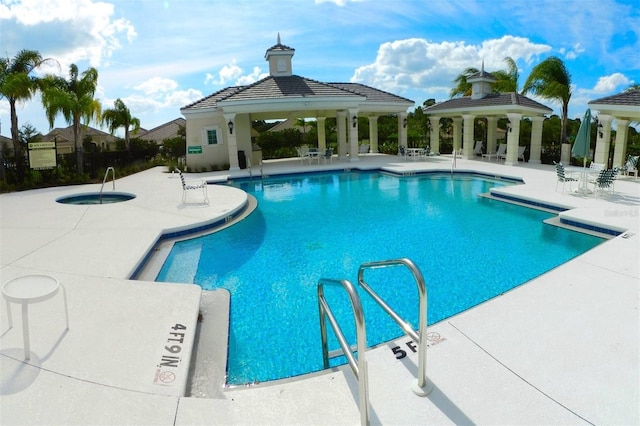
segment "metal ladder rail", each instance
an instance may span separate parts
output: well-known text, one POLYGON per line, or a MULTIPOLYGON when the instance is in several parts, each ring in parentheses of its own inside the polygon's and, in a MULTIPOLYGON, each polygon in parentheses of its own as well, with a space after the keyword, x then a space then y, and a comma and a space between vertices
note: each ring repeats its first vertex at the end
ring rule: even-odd
POLYGON ((102 195, 104 187, 105 184, 108 177, 108 174, 110 170, 112 173, 112 179, 113 177, 112 183, 113 185, 112 190, 115 191, 115 171, 113 167, 109 166, 106 170, 103 180, 101 188, 99 194, 99 198, 101 205, 102 203, 102 195))
POLYGON ((425 396, 429 394, 433 387, 427 380, 426 370, 427 364, 427 295, 425 281, 420 271, 414 263, 410 260, 405 258, 365 263, 360 266, 358 273, 358 283, 389 315, 402 329, 402 330, 418 343, 418 362, 417 385, 411 388, 416 395, 425 396), (419 319, 418 334, 408 322, 403 319, 391 308, 380 297, 364 280, 364 271, 367 269, 374 269, 394 266, 406 266, 411 272, 415 280, 418 287, 419 303, 419 319))
POLYGON ((362 425, 369 425, 368 375, 365 357, 366 349, 366 330, 363 310, 358 293, 352 283, 347 280, 319 279, 317 290, 324 366, 325 369, 329 368, 329 354, 327 340, 326 318, 330 324, 350 367, 358 382, 359 394, 359 408, 362 425), (324 296, 324 285, 341 286, 347 291, 353 310, 356 328, 356 335, 358 356, 356 360, 346 339, 324 296))

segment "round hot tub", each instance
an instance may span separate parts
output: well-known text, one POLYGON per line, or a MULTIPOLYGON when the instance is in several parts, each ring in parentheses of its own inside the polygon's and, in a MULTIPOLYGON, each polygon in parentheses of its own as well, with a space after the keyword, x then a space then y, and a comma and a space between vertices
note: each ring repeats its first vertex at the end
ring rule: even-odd
POLYGON ((119 192, 105 192, 101 193, 97 192, 93 192, 89 193, 83 193, 64 196, 56 199, 56 202, 64 204, 81 205, 110 204, 124 202, 135 198, 137 196, 131 193, 119 192))

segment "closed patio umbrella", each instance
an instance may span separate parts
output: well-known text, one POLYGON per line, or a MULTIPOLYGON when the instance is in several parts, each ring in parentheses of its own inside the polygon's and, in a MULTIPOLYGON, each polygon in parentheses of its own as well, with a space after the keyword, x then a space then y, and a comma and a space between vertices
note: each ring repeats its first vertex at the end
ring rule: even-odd
POLYGON ((584 117, 581 123, 574 143, 571 152, 574 157, 583 157, 583 167, 587 168, 586 167, 587 158, 590 153, 591 125, 591 113, 590 109, 587 109, 584 115, 584 117))
POLYGON ((571 152, 574 157, 583 157, 583 170, 581 178, 581 185, 577 192, 585 194, 590 192, 587 187, 587 172, 586 168, 587 158, 590 154, 591 124, 591 112, 588 108, 585 113, 572 148, 571 152))

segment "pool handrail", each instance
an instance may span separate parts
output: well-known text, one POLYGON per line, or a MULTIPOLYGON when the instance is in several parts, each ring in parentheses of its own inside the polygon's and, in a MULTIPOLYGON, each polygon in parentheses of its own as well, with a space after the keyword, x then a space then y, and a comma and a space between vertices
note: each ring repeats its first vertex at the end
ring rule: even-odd
POLYGON ((409 259, 405 258, 370 262, 361 265, 358 271, 358 283, 389 315, 401 328, 405 333, 418 343, 418 361, 417 386, 411 388, 416 395, 425 396, 429 394, 433 388, 431 383, 428 382, 426 373, 427 361, 427 298, 426 285, 422 274, 415 264, 409 259), (366 269, 373 269, 391 267, 395 266, 406 266, 412 274, 416 282, 418 288, 419 304, 419 318, 418 333, 416 333, 411 324, 404 320, 391 308, 382 299, 364 280, 364 273, 366 269))
POLYGON ((99 194, 99 198, 101 205, 102 203, 102 194, 104 187, 105 184, 108 177, 109 171, 111 171, 113 180, 112 179, 113 191, 115 191, 115 179, 116 181, 115 175, 115 171, 113 167, 109 166, 106 170, 103 180, 101 188, 99 194))
POLYGON ((327 339, 326 318, 328 318, 330 324, 342 349, 342 353, 346 358, 348 363, 358 382, 359 394, 359 407, 362 425, 369 425, 368 376, 365 356, 366 350, 366 330, 363 310, 358 293, 352 283, 347 280, 341 280, 322 278, 318 282, 317 290, 320 321, 324 368, 329 368, 329 355, 327 339), (330 308, 324 295, 324 285, 342 286, 346 291, 350 299, 354 315, 358 356, 356 360, 350 347, 339 325, 330 308))

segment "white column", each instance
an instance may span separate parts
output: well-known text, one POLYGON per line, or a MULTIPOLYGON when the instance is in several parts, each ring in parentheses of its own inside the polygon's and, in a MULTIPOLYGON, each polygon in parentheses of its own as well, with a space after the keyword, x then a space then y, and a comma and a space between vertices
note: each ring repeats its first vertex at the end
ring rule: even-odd
POLYGON ((357 119, 358 109, 350 109, 347 122, 349 142, 349 150, 350 162, 354 162, 359 161, 358 131, 358 123, 357 119))
POLYGON ((229 170, 231 171, 240 169, 238 159, 238 151, 236 133, 237 135, 237 129, 235 129, 235 120, 236 114, 224 114, 225 127, 225 131, 230 165, 229 170), (230 131, 231 127, 228 123, 233 123, 233 131, 230 131))
POLYGON ((402 112, 397 114, 398 134, 398 145, 402 145, 408 148, 407 139, 407 128, 406 124, 407 114, 406 112, 402 112))
POLYGON ((317 131, 318 147, 320 151, 322 151, 326 150, 326 129, 325 127, 326 117, 317 117, 317 131))
POLYGON ((531 117, 532 122, 531 139, 530 154, 528 162, 532 164, 541 164, 542 135, 543 123, 546 117, 531 117))
POLYGON ((475 116, 470 114, 465 114, 462 116, 464 121, 463 128, 463 158, 468 159, 473 158, 474 140, 474 122, 475 116))
POLYGON ((518 165, 518 159, 517 157, 519 144, 520 122, 523 114, 515 113, 508 113, 507 116, 510 122, 510 127, 507 133, 507 149, 506 156, 505 165, 518 165))
POLYGON ((596 127, 596 143, 594 155, 594 162, 599 163, 609 164, 609 156, 611 136, 611 127, 613 116, 601 114, 598 117, 598 121, 603 127, 596 127), (602 133, 602 136, 599 134, 602 133))
POLYGON ((440 124, 440 118, 442 117, 436 116, 431 116, 429 117, 431 129, 430 136, 430 151, 436 154, 439 154, 440 124))
POLYGON ((616 166, 620 167, 624 165, 626 161, 626 156, 625 158, 627 141, 629 120, 620 119, 616 118, 616 135, 614 155, 612 167, 616 166))
POLYGON ((379 153, 378 138, 378 116, 369 116, 369 128, 370 150, 371 153, 379 153))
POLYGON ((346 135, 346 121, 347 111, 337 111, 337 129, 338 151, 339 159, 346 159, 348 150, 346 135))
POLYGON ((497 117, 493 116, 488 116, 487 119, 487 153, 491 153, 495 154, 497 151, 496 143, 497 145, 497 117))
POLYGON ((462 147, 461 140, 462 122, 462 118, 458 117, 454 117, 456 118, 452 118, 453 124, 453 147, 454 151, 458 150, 462 147))

